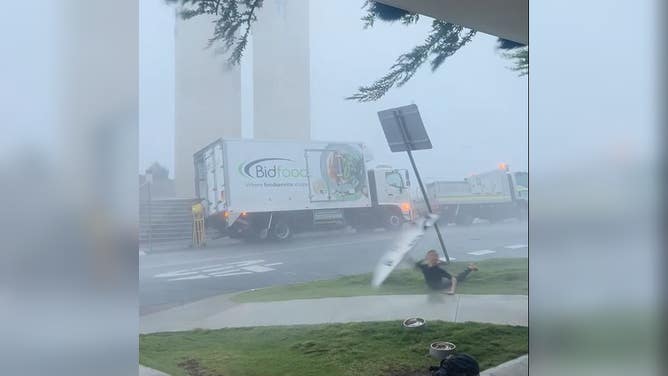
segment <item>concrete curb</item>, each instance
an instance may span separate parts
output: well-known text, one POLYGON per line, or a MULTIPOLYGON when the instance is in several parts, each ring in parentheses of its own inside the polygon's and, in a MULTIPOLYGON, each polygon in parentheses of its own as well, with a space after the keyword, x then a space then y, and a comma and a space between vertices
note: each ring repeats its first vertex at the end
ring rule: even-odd
POLYGON ((167 374, 156 370, 155 370, 151 368, 140 365, 139 366, 138 376, 171 376, 167 374))
POLYGON ((483 371, 480 376, 529 376, 529 360, 528 355, 524 355, 513 360, 509 361, 491 369, 483 371))

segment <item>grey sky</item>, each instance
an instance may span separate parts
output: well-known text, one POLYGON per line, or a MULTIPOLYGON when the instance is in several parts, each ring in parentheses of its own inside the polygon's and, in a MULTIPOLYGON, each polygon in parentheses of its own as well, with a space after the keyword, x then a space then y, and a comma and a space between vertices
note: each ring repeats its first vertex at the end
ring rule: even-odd
MULTIPOLYGON (((408 27, 398 24, 379 23, 372 29, 363 30, 361 0, 330 2, 312 1, 310 25, 312 139, 362 141, 369 145, 375 157, 374 164, 387 163, 407 168, 408 162, 405 154, 390 154, 376 116, 377 110, 413 103, 418 105, 434 146, 434 150, 415 153, 425 177, 459 179, 471 173, 494 169, 499 162, 508 162, 514 170, 527 170, 527 100, 527 78, 519 78, 516 73, 506 68, 512 63, 501 57, 495 48, 496 38, 485 34, 478 34, 473 42, 445 62, 434 74, 427 65, 403 88, 393 90, 381 101, 362 104, 345 100, 359 85, 369 83, 384 74, 397 56, 421 42, 427 34, 432 20, 425 18, 417 25, 408 27)), ((141 1, 140 46, 141 50, 140 77, 140 171, 156 160, 173 169, 173 13, 164 6, 162 0, 141 1)))
POLYGON ((54 149, 56 130, 54 126, 56 115, 53 98, 57 82, 56 54, 59 28, 54 16, 57 8, 53 2, 41 2, 39 12, 34 12, 35 5, 24 2, 9 2, 3 6, 5 16, 0 24, 0 35, 7 37, 2 39, 4 52, 0 64, 0 113, 2 117, 2 137, 0 137, 0 156, 10 155, 29 145, 32 150, 54 149), (29 21, 20 15, 30 14, 29 21))
POLYGON ((157 161, 173 170, 174 104, 174 10, 166 5, 164 0, 139 0, 140 14, 139 43, 140 53, 139 67, 140 71, 139 94, 139 165, 140 171, 145 170, 153 161, 157 161))

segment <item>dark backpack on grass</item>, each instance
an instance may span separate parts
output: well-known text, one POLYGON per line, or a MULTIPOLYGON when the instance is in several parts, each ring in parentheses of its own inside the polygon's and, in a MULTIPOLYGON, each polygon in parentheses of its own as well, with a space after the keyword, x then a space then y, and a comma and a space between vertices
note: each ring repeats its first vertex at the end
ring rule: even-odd
POLYGON ((434 376, 478 376, 480 372, 478 363, 474 358, 467 354, 462 353, 460 354, 450 355, 449 357, 441 361, 440 367, 430 367, 431 375, 434 376))

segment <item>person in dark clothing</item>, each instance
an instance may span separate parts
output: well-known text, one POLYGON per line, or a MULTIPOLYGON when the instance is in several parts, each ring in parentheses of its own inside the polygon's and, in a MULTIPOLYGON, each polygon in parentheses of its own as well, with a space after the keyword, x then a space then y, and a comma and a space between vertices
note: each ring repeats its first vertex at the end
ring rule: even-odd
POLYGON ((447 289, 447 293, 451 295, 454 294, 458 283, 464 280, 471 271, 477 271, 478 267, 474 264, 470 263, 465 270, 454 277, 439 266, 440 261, 437 252, 433 249, 428 251, 424 259, 416 263, 416 267, 422 271, 427 286, 432 289, 442 291, 447 289))
POLYGON ((476 359, 469 355, 464 353, 460 353, 449 356, 441 362, 440 367, 430 367, 430 371, 432 372, 432 376, 478 376, 480 373, 479 365, 476 359))

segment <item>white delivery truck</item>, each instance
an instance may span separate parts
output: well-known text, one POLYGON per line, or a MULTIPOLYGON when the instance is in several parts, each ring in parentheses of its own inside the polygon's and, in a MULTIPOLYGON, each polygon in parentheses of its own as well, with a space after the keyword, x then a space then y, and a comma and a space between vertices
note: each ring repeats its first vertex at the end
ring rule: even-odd
POLYGON ((227 140, 219 139, 194 154, 196 194, 199 198, 204 199, 207 212, 207 224, 232 237, 251 239, 287 239, 295 232, 335 226, 352 226, 356 228, 370 228, 383 226, 390 229, 399 229, 405 220, 410 220, 412 214, 407 170, 381 166, 366 170, 367 155, 364 144, 341 142, 311 142, 267 140, 227 140))
POLYGON ((506 164, 501 164, 497 170, 470 176, 463 181, 436 181, 426 185, 427 194, 434 211, 441 215, 442 220, 460 225, 470 225, 475 218, 486 219, 493 222, 513 217, 520 219, 526 219, 528 214, 528 174, 524 172, 510 173, 506 164))

